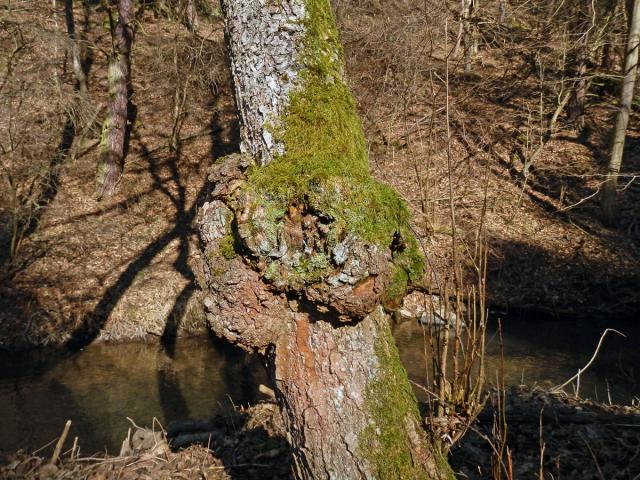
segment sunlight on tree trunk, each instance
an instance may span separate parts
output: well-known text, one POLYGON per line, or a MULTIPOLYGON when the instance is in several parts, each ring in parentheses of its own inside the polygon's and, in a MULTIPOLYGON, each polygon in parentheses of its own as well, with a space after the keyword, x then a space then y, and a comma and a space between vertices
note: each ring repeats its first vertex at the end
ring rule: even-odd
POLYGON ((126 146, 126 134, 130 95, 130 54, 133 37, 133 0, 120 0, 118 4, 118 17, 114 27, 110 12, 110 22, 112 34, 113 48, 108 70, 108 83, 109 89, 108 114, 102 128, 99 163, 96 178, 96 194, 98 198, 107 197, 113 194, 122 172, 126 146))
POLYGON ((608 224, 614 224, 617 216, 616 205, 616 198, 617 180, 621 166, 628 122, 631 110, 637 76, 638 50, 640 43, 640 0, 635 0, 629 13, 630 17, 630 23, 622 87, 619 110, 617 114, 606 178, 602 191, 601 204, 603 221, 608 224))
POLYGON ((498 24, 501 25, 505 23, 507 19, 508 0, 498 0, 498 24))
POLYGON ((409 211, 395 192, 370 177, 365 139, 352 95, 345 83, 342 51, 329 0, 287 0, 266 4, 256 1, 225 0, 223 10, 236 97, 241 120, 241 153, 225 157, 209 170, 214 192, 201 209, 199 223, 204 245, 204 284, 208 323, 218 335, 246 349, 264 355, 289 434, 295 460, 294 476, 301 479, 453 478, 437 440, 429 439, 421 424, 417 404, 390 332, 389 319, 380 304, 397 306, 410 284, 423 276, 424 263, 408 224, 409 211))

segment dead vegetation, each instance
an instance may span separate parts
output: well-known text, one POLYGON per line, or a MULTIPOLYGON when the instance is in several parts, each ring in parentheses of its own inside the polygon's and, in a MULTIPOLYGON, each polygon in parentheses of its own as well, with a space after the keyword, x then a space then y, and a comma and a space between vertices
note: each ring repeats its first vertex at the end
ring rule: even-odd
MULTIPOLYGON (((464 73, 460 55, 453 56, 458 33, 457 4, 421 3, 397 0, 385 6, 373 1, 335 1, 346 50, 350 78, 364 122, 376 177, 396 187, 409 202, 415 228, 428 255, 428 268, 436 278, 446 276, 451 264, 450 192, 455 207, 460 258, 471 268, 478 231, 486 232, 489 244, 487 303, 517 309, 537 308, 565 315, 628 314, 637 306, 638 238, 636 173, 638 169, 636 131, 630 133, 621 192, 622 222, 618 228, 604 228, 598 220, 596 197, 603 173, 613 112, 615 71, 606 69, 592 81, 583 128, 578 131, 562 111, 549 137, 550 120, 573 83, 563 73, 563 63, 574 50, 559 11, 552 21, 539 22, 544 2, 511 2, 501 23, 497 4, 487 4, 478 12, 479 48, 469 73, 464 73), (448 164, 452 173, 452 188, 449 192, 448 164)), ((99 5, 75 13, 90 59, 88 104, 77 100, 65 51, 69 47, 61 11, 56 18, 49 3, 14 2, 4 10, 2 37, 4 70, 2 132, 2 223, 3 253, 1 343, 4 348, 71 341, 77 337, 111 339, 197 330, 203 326, 193 259, 199 254, 192 224, 204 183, 205 169, 214 157, 236 149, 235 114, 226 64, 220 19, 199 5, 199 24, 195 34, 183 26, 181 16, 161 8, 140 8, 133 54, 134 102, 138 108, 123 178, 114 197, 98 203, 93 197, 97 133, 106 92, 106 44, 108 33, 99 5), (76 135, 59 149, 69 120, 76 135)), ((615 27, 608 38, 618 63, 621 28, 615 27)))
POLYGON ((0 459, 0 478, 37 480, 52 479, 83 479, 100 480, 128 478, 133 479, 235 479, 250 480, 287 478, 291 467, 290 451, 285 439, 284 428, 276 404, 268 402, 262 402, 248 409, 238 408, 217 416, 207 421, 186 421, 168 425, 165 431, 158 423, 151 428, 139 427, 133 422, 120 452, 117 456, 100 453, 88 456, 80 454, 81 439, 67 438, 68 427, 59 438, 51 442, 57 446, 49 457, 42 453, 48 445, 32 454, 20 451, 7 458, 0 459))
MULTIPOLYGON (((550 2, 510 2, 505 21, 499 22, 498 2, 483 5, 477 14, 480 27, 479 51, 469 73, 464 74, 461 57, 453 56, 457 34, 456 4, 421 3, 398 0, 383 6, 375 2, 340 1, 336 4, 346 47, 350 78, 364 119, 374 165, 374 173, 403 193, 412 208, 416 230, 428 250, 428 263, 438 273, 447 272, 452 260, 450 248, 452 229, 449 212, 448 162, 453 170, 453 197, 462 259, 470 266, 474 253, 474 240, 480 224, 486 229, 490 247, 488 270, 488 303, 516 309, 537 309, 570 316, 586 317, 605 313, 629 316, 639 301, 635 281, 638 263, 637 202, 637 130, 632 130, 628 139, 620 197, 622 219, 619 228, 604 228, 599 220, 597 195, 602 184, 615 107, 616 70, 600 69, 591 78, 583 129, 578 129, 563 110, 558 111, 559 103, 572 92, 574 78, 565 74, 570 57, 577 49, 569 28, 572 18, 557 4, 558 11, 545 14, 550 2)), ((620 10, 608 29, 612 50, 621 49, 620 10)), ((601 61, 595 52, 591 62, 601 61)))
MULTIPOLYGON (((204 188, 206 167, 217 156, 235 148, 235 114, 227 80, 221 26, 216 16, 202 23, 198 36, 150 10, 142 10, 134 47, 133 64, 134 103, 139 107, 132 131, 129 154, 117 194, 107 201, 97 202, 92 194, 97 158, 97 129, 71 138, 69 147, 76 155, 64 154, 55 166, 55 179, 49 167, 60 130, 50 122, 38 130, 35 115, 64 116, 65 110, 53 101, 43 109, 28 102, 60 97, 43 92, 23 91, 20 124, 3 115, 3 133, 21 139, 23 152, 3 155, 3 166, 41 170, 23 172, 24 181, 43 185, 49 192, 46 204, 21 192, 38 190, 26 183, 16 195, 23 209, 16 213, 3 177, 2 227, 3 253, 12 241, 13 231, 18 229, 19 249, 3 258, 0 344, 5 349, 37 344, 61 344, 79 337, 113 339, 169 334, 176 331, 201 331, 204 326, 194 272, 199 243, 191 225, 197 210, 197 201, 204 188), (31 141, 29 135, 50 136, 31 141), (31 155, 25 153, 37 147, 41 149, 31 155)), ((106 57, 101 51, 108 33, 100 6, 92 6, 87 13, 86 44, 93 57, 89 73, 89 94, 98 109, 106 95, 106 57)), ((52 23, 50 7, 14 3, 4 16, 13 27, 3 39, 9 47, 27 22, 34 38, 28 44, 38 51, 49 37, 60 37, 52 23)), ((56 83, 37 71, 18 71, 14 65, 12 79, 27 85, 56 83)), ((24 64, 45 65, 50 73, 54 67, 25 57, 24 64)), ((59 83, 71 84, 68 71, 59 83)), ((61 46, 59 71, 63 72, 63 50, 61 46)), ((72 102, 74 97, 64 94, 62 98, 72 102)), ((55 57, 44 49, 42 56, 55 57)))
MULTIPOLYGON (((564 394, 552 394, 536 388, 515 387, 507 390, 505 404, 499 405, 500 391, 492 391, 488 402, 459 445, 453 447, 450 460, 459 478, 480 480, 499 478, 537 478, 542 470, 544 478, 629 479, 637 471, 640 460, 637 429, 640 424, 640 412, 637 407, 623 407, 578 400, 564 394), (498 458, 497 468, 512 475, 492 475, 492 462, 497 446, 493 424, 502 411, 509 431, 509 457, 498 458)), ((81 439, 61 437, 50 444, 61 444, 58 457, 41 449, 32 454, 21 451, 0 460, 0 477, 8 479, 83 479, 102 480, 121 478, 248 479, 287 479, 291 466, 291 455, 278 409, 274 403, 262 402, 248 409, 235 409, 208 420, 184 421, 168 425, 165 430, 158 424, 151 428, 132 426, 118 456, 99 454, 87 456, 80 453, 81 439)))

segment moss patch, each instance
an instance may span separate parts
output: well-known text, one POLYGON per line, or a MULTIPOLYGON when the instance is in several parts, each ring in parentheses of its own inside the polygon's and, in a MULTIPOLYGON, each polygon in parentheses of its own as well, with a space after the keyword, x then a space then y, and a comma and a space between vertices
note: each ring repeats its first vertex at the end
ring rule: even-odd
POLYGON ((226 260, 232 260, 236 255, 234 244, 234 238, 230 228, 228 228, 228 232, 220 240, 218 247, 218 251, 221 256, 226 260))
POLYGON ((428 479, 427 473, 415 465, 411 453, 411 445, 406 430, 407 423, 413 421, 420 426, 420 417, 415 396, 410 386, 405 369, 402 365, 387 322, 380 322, 381 336, 376 340, 375 351, 380 365, 377 377, 369 384, 365 396, 365 409, 371 412, 375 423, 370 425, 362 432, 359 443, 360 453, 370 461, 375 470, 376 479, 428 479))
POLYGON ((396 265, 405 271, 406 277, 413 281, 423 274, 423 260, 409 227, 409 212, 401 198, 392 188, 373 179, 370 174, 366 142, 354 99, 344 80, 343 52, 329 0, 306 0, 307 16, 305 22, 306 32, 301 59, 305 67, 300 73, 301 85, 290 94, 289 105, 278 126, 272 128, 272 135, 285 146, 285 153, 264 167, 252 169, 249 176, 249 186, 263 205, 276 203, 278 210, 284 210, 290 204, 303 202, 311 208, 333 218, 334 224, 344 230, 341 234, 354 233, 365 241, 389 247, 395 233, 399 233, 406 241, 407 247, 394 258, 396 265))

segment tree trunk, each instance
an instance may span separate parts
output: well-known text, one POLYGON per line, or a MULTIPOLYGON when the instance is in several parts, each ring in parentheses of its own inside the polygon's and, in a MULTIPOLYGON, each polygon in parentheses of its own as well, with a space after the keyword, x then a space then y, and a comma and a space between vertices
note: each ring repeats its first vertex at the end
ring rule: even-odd
POLYGON ((79 92, 84 95, 87 93, 87 78, 84 70, 84 66, 82 58, 82 47, 76 34, 73 7, 73 0, 65 0, 65 17, 67 29, 67 32, 71 42, 71 49, 72 69, 76 83, 76 87, 79 92))
POLYGON ((225 157, 210 169, 211 195, 200 211, 199 226, 204 248, 202 282, 209 324, 219 336, 265 357, 287 428, 295 459, 294 477, 302 479, 453 478, 436 442, 424 432, 411 388, 399 358, 382 305, 393 306, 404 294, 409 283, 423 274, 423 261, 408 227, 408 211, 395 192, 370 178, 365 141, 352 96, 345 84, 342 54, 329 0, 284 0, 276 2, 225 0, 222 5, 238 109, 241 117, 241 153, 225 157))
POLYGON ((127 130, 127 123, 130 107, 130 54, 133 38, 133 0, 119 0, 118 7, 118 18, 115 26, 110 12, 110 22, 112 34, 113 48, 108 71, 109 98, 108 103, 108 115, 103 124, 98 169, 96 179, 97 187, 96 192, 98 198, 107 197, 113 194, 122 172, 126 148, 127 130))
POLYGON ((569 101, 567 118, 569 122, 574 123, 579 130, 584 129, 585 119, 585 105, 588 87, 588 82, 586 77, 587 71, 587 63, 589 59, 589 41, 591 25, 591 0, 584 0, 575 13, 576 18, 573 29, 573 35, 580 38, 577 50, 573 52, 573 60, 571 63, 571 75, 574 80, 573 91, 572 95, 569 101))
POLYGON ((196 8, 194 4, 194 0, 186 0, 184 8, 184 18, 185 26, 191 31, 197 31, 198 27, 198 19, 197 12, 196 8))
POLYGON ((617 178, 620 172, 626 136, 626 132, 632 105, 637 74, 638 50, 640 43, 640 0, 634 0, 632 10, 629 11, 630 21, 624 70, 624 75, 620 100, 620 106, 616 118, 607 172, 607 177, 603 186, 601 204, 603 221, 608 224, 614 224, 617 214, 615 205, 616 201, 617 178))
POLYGON ((501 25, 505 23, 507 18, 507 14, 508 0, 498 0, 498 24, 501 25))
POLYGON ((477 52, 477 39, 472 22, 472 18, 474 11, 474 0, 462 0, 461 10, 462 32, 462 40, 464 51, 464 73, 467 74, 471 72, 472 60, 477 52))

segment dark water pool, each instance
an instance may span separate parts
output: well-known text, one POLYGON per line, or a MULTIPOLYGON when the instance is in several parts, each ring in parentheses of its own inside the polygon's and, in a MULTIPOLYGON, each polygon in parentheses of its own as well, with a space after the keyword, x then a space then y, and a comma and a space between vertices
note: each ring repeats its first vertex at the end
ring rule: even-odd
MULTIPOLYGON (((491 325, 487 334, 486 372, 488 386, 497 385, 496 376, 502 370, 506 385, 538 385, 547 388, 562 384, 585 366, 592 356, 602 333, 607 328, 614 328, 627 336, 608 333, 593 364, 580 376, 579 396, 612 403, 629 404, 640 399, 640 324, 630 321, 618 322, 605 319, 592 321, 578 327, 574 324, 556 319, 526 316, 522 317, 505 318, 503 322, 503 338, 501 347, 496 321, 491 325), (501 370, 501 350, 503 354, 503 366, 501 370)), ((418 383, 424 383, 427 378, 425 372, 424 337, 421 326, 408 322, 396 326, 394 334, 400 350, 400 356, 411 378, 418 383)), ((568 393, 574 393, 574 384, 563 388, 568 393)))
MULTIPOLYGON (((73 420, 71 436, 78 436, 82 450, 86 454, 105 449, 113 453, 117 452, 130 424, 126 417, 130 417, 141 425, 150 425, 154 417, 165 425, 173 419, 207 417, 230 405, 248 403, 258 399, 257 384, 266 382, 266 373, 259 361, 205 338, 178 339, 172 354, 158 344, 94 344, 77 353, 56 354, 39 352, 17 355, 0 354, 0 451, 11 451, 21 448, 33 449, 43 446, 59 435, 66 420, 73 420)), ((603 329, 613 325, 628 337, 611 336, 606 339, 595 364, 582 376, 580 391, 582 396, 629 404, 640 392, 640 328, 633 323, 591 322, 588 327, 578 327, 555 320, 516 319, 504 321, 504 373, 507 384, 538 384, 548 386, 559 384, 570 377, 588 361, 603 329)), ((420 383, 426 382, 422 327, 412 322, 394 326, 394 333, 400 349, 402 359, 412 379, 420 383)), ((487 372, 490 381, 495 378, 500 356, 499 341, 494 329, 488 336, 487 372)))
POLYGON ((154 417, 164 425, 173 420, 188 418, 206 418, 231 405, 257 401, 257 385, 266 381, 265 371, 258 360, 212 342, 206 338, 178 339, 172 354, 157 343, 94 344, 77 353, 49 354, 38 352, 17 356, 4 354, 0 359, 0 451, 11 451, 20 448, 36 449, 59 435, 67 418, 72 420, 71 438, 77 435, 83 452, 88 454, 107 449, 112 453, 117 453, 130 424, 126 417, 131 417, 138 425, 151 426, 154 417))

